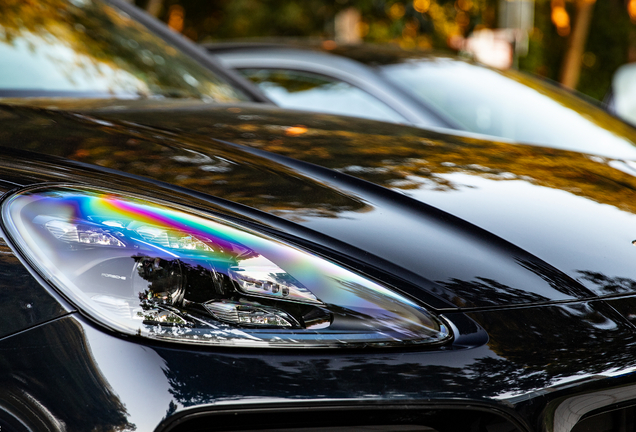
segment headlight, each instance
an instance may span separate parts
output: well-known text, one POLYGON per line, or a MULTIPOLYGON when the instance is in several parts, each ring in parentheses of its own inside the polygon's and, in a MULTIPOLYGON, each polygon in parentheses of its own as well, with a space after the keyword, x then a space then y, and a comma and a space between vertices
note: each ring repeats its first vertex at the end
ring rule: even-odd
POLYGON ((438 318, 411 300, 392 290, 329 261, 285 242, 219 218, 188 209, 97 189, 62 187, 35 188, 13 195, 3 203, 2 214, 9 237, 37 271, 81 310, 103 325, 128 334, 169 341, 226 346, 309 347, 389 346, 443 342, 451 337, 448 329, 438 318))

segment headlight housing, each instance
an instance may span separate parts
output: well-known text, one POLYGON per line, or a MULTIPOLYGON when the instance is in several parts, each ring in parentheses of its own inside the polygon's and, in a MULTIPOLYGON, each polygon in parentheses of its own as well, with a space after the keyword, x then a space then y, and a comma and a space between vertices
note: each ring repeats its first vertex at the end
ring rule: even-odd
POLYGON ((451 338, 449 330, 439 318, 403 295, 328 260, 288 243, 221 218, 182 207, 100 189, 59 186, 33 188, 13 195, 3 202, 2 213, 6 230, 13 243, 37 271, 81 310, 100 323, 123 333, 168 341, 198 344, 253 347, 321 347, 392 346, 439 343, 451 338))

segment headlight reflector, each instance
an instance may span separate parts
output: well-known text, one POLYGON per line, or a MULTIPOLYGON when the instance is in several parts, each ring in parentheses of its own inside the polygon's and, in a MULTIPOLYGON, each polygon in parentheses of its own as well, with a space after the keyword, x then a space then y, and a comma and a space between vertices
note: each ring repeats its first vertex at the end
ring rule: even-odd
POLYGON ((211 215, 201 214, 189 209, 96 189, 72 187, 41 187, 17 193, 3 202, 2 214, 10 238, 40 274, 47 279, 83 311, 99 322, 117 331, 163 340, 199 344, 259 347, 320 347, 393 346, 442 342, 450 338, 449 330, 440 319, 405 296, 330 261, 275 238, 211 215))

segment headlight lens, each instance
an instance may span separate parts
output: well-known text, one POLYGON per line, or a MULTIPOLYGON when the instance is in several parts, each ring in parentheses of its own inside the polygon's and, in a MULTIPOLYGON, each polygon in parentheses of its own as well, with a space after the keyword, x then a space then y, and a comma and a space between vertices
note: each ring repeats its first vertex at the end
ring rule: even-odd
POLYGON ((198 344, 264 347, 312 347, 389 346, 443 342, 451 336, 448 329, 436 316, 400 294, 325 259, 274 238, 211 215, 200 214, 192 210, 95 189, 63 187, 33 189, 16 194, 4 202, 2 210, 7 231, 14 242, 35 268, 82 310, 101 323, 118 331, 157 339, 198 344))

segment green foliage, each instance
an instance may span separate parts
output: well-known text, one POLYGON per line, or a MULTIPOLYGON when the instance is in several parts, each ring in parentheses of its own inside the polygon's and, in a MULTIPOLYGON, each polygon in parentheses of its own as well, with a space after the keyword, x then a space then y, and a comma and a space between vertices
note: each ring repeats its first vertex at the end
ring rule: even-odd
MULTIPOLYGON (((449 49, 449 40, 455 36, 467 37, 474 29, 497 27, 498 0, 425 0, 426 12, 418 11, 413 0, 305 0, 301 2, 294 0, 219 0, 212 2, 205 0, 165 0, 161 17, 166 22, 171 5, 180 4, 186 11, 184 34, 197 41, 265 37, 292 37, 332 39, 334 35, 333 17, 344 8, 355 7, 360 11, 362 19, 360 31, 367 43, 396 43, 405 48, 422 48, 449 49)), ((619 66, 627 61, 633 29, 624 0, 597 0, 595 5, 581 72, 578 90, 597 99, 602 99, 610 87, 612 75, 619 66)), ((519 59, 519 69, 558 81, 568 41, 566 37, 558 34, 551 20, 551 0, 535 0, 535 30, 530 34, 528 55, 519 59)), ((566 7, 572 23, 575 17, 575 1, 566 0, 566 7)), ((144 7, 147 0, 137 0, 138 5, 144 7)))
POLYGON ((634 26, 631 22, 623 1, 619 0, 602 0, 596 2, 588 40, 586 46, 578 90, 601 101, 610 88, 612 76, 618 67, 628 61, 628 57, 630 34, 634 26))
POLYGON ((558 82, 562 58, 565 55, 567 39, 558 35, 555 27, 551 21, 551 6, 549 1, 541 1, 536 3, 535 10, 535 30, 530 34, 529 41, 529 50, 528 55, 519 59, 519 68, 524 71, 539 75, 558 82))

